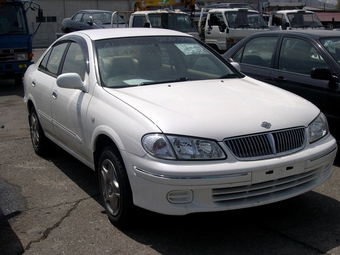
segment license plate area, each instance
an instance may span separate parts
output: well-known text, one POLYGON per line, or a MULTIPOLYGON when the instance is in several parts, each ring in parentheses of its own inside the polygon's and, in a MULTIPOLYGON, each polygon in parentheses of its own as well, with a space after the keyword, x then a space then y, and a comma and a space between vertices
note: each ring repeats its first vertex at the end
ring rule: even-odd
POLYGON ((283 178, 290 176, 299 174, 304 172, 304 163, 299 163, 290 165, 287 166, 270 169, 265 170, 255 171, 252 173, 252 182, 253 184, 258 183, 275 180, 283 178))

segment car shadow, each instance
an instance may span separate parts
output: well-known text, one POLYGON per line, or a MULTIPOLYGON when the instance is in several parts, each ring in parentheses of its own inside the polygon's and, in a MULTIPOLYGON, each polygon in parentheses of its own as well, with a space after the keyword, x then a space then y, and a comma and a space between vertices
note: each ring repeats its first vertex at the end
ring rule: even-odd
MULTIPOLYGON (((308 254, 325 253, 340 245, 340 202, 315 191, 311 191, 297 197, 273 204, 239 210, 209 213, 200 213, 183 216, 169 216, 138 209, 136 216, 136 223, 130 228, 120 229, 124 234, 137 242, 150 247, 161 254, 174 254, 178 255, 197 254, 227 254, 247 254, 305 254, 306 250, 314 252, 308 254), (282 249, 286 240, 288 244, 294 244, 287 249, 282 249)), ((95 173, 58 147, 53 156, 49 158, 56 166, 97 202, 101 205, 95 173)))
POLYGON ((172 254, 175 249, 177 254, 226 254, 226 250, 230 254, 305 254, 306 250, 316 252, 311 254, 324 254, 340 245, 340 219, 339 215, 340 205, 339 201, 333 199, 313 191, 303 195, 281 202, 263 206, 246 209, 214 213, 204 213, 189 215, 181 217, 167 216, 150 213, 144 214, 141 222, 138 227, 130 230, 123 230, 125 234, 136 241, 152 247, 161 254, 172 254), (291 247, 282 249, 286 242, 291 247))
POLYGON ((25 251, 24 250, 23 246, 20 240, 16 234, 12 229, 11 226, 8 221, 9 220, 19 214, 21 213, 19 212, 15 212, 11 214, 7 215, 4 215, 4 213, 0 207, 0 237, 1 235, 0 242, 0 254, 21 254, 25 251))
POLYGON ((51 145, 55 147, 50 149, 53 151, 53 155, 47 156, 43 158, 50 161, 59 169, 65 174, 75 183, 91 197, 101 205, 101 200, 99 194, 99 190, 97 180, 97 176, 95 172, 65 151, 56 145, 51 145))
POLYGON ((10 223, 12 219, 21 214, 24 209, 25 211, 25 199, 21 196, 19 188, 6 182, 5 180, 0 178, 0 254, 22 254, 24 250, 23 246, 19 238, 15 232, 12 228, 10 223))

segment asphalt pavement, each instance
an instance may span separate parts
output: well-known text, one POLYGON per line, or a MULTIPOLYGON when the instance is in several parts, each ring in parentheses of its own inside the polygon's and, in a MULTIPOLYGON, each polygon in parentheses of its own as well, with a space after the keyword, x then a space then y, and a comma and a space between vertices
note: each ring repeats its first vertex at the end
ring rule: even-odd
POLYGON ((30 140, 27 116, 23 99, 23 88, 14 85, 14 81, 0 79, 0 255, 29 254, 35 255, 54 254, 103 254, 128 255, 132 254, 147 255, 159 254, 174 255, 218 254, 247 255, 292 255, 340 254, 340 160, 335 164, 332 178, 314 190, 300 196, 274 204, 247 209, 215 213, 203 213, 184 216, 165 216, 141 210, 137 218, 137 224, 132 229, 119 229, 110 224, 99 200, 98 188, 94 172, 59 148, 54 146, 54 154, 46 158, 41 158, 34 153, 30 140))

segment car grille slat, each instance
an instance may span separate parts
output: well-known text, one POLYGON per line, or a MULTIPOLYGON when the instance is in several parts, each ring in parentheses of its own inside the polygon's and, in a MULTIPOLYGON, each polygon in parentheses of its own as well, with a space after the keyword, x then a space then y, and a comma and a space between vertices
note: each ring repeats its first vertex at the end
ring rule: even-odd
POLYGON ((263 196, 270 196, 276 194, 287 192, 292 189, 304 188, 302 187, 311 183, 319 177, 322 169, 319 168, 312 171, 292 176, 282 178, 277 180, 269 181, 261 183, 238 187, 230 188, 220 188, 212 190, 213 201, 217 203, 232 202, 238 203, 236 202, 249 198, 263 196))
POLYGON ((260 134, 250 135, 239 137, 225 139, 224 142, 234 156, 241 160, 249 160, 262 159, 289 154, 297 151, 303 149, 306 141, 305 134, 305 130, 302 126, 301 128, 297 128, 264 133, 260 134))

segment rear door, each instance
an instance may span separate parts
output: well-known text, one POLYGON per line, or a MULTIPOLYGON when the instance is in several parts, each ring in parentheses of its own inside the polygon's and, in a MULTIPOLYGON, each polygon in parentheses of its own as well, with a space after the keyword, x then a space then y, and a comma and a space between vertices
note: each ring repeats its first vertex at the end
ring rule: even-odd
POLYGON ((51 105, 52 89, 55 84, 57 75, 59 71, 59 67, 67 44, 58 44, 50 49, 44 56, 38 67, 38 71, 32 73, 32 90, 35 95, 35 105, 39 118, 41 124, 47 136, 55 136, 53 125, 53 121, 51 105))

